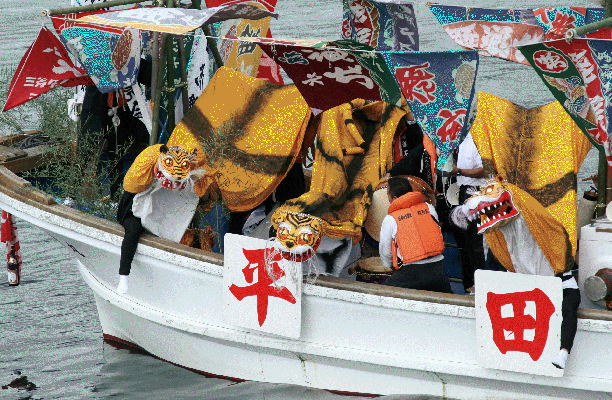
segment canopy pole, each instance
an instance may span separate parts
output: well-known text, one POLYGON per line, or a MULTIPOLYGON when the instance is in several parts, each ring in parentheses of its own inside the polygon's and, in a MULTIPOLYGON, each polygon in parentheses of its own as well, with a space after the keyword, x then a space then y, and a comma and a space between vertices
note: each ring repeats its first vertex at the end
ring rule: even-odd
POLYGON ((159 60, 160 56, 159 37, 159 33, 154 31, 153 35, 152 50, 151 49, 152 63, 151 90, 151 97, 153 104, 153 112, 152 129, 150 134, 149 143, 151 145, 155 144, 155 139, 157 135, 159 121, 155 119, 155 101, 157 90, 156 91, 159 72, 159 60))
POLYGON ((202 28, 207 40, 208 47, 211 49, 216 65, 217 63, 217 68, 221 68, 224 64, 219 52, 215 41, 212 37, 213 36, 208 26, 203 26, 202 28))
POLYGON ((54 9, 46 9, 41 12, 41 15, 49 17, 59 15, 69 14, 82 12, 93 11, 105 8, 112 7, 135 4, 142 3, 148 1, 153 1, 154 5, 158 0, 111 0, 106 2, 77 7, 70 7, 54 9))
POLYGON ((167 102, 167 123, 166 128, 169 135, 173 132, 175 125, 175 81, 174 76, 175 72, 174 63, 174 39, 172 35, 169 35, 167 45, 167 68, 166 72, 167 78, 166 90, 167 102))
POLYGON ((152 88, 153 92, 153 103, 152 130, 150 140, 150 145, 153 145, 157 143, 159 131, 159 114, 161 99, 161 93, 166 62, 166 54, 168 38, 168 34, 164 33, 162 36, 161 53, 159 58, 157 74, 156 86, 152 88))
POLYGON ((182 91, 183 115, 185 115, 189 108, 188 90, 187 81, 187 67, 185 50, 184 41, 182 37, 178 37, 177 39, 179 51, 179 57, 181 80, 181 84, 183 84, 182 91))
MULTIPOLYGON (((612 197, 612 191, 608 188, 612 187, 612 183, 608 163, 604 152, 599 152, 598 177, 598 200, 596 208, 596 217, 599 218, 605 214, 605 210, 612 197)), ((605 0, 604 9, 605 7, 605 20, 599 21, 600 25, 595 28, 598 29, 612 26, 612 0, 605 0), (607 22, 607 25, 602 23, 607 22)), ((593 24, 590 24, 582 28, 584 28, 598 24, 597 22, 593 24)))

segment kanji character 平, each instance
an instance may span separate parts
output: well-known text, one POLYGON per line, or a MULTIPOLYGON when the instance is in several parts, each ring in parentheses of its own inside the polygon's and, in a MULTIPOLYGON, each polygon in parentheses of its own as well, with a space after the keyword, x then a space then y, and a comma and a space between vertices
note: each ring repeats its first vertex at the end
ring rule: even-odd
POLYGON ((232 284, 229 289, 238 301, 250 296, 257 296, 257 309, 259 326, 262 326, 266 319, 268 308, 268 299, 270 296, 282 299, 292 304, 296 304, 296 300, 292 293, 285 287, 279 288, 272 286, 273 281, 266 269, 266 257, 272 265, 272 271, 275 281, 286 275, 277 263, 282 260, 281 253, 274 250, 268 249, 248 250, 243 248, 243 253, 248 261, 248 265, 241 270, 247 283, 251 284, 250 286, 242 287, 232 284), (257 282, 253 283, 255 270, 257 273, 257 282))

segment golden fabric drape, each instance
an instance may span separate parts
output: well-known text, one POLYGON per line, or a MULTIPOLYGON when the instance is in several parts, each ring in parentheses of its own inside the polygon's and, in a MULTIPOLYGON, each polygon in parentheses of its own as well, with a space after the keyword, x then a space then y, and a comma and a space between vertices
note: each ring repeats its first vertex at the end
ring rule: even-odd
MULTIPOLYGON (((525 191, 545 208, 565 229, 569 238, 572 257, 576 252, 577 174, 583 161, 591 147, 590 142, 558 102, 529 109, 524 108, 509 101, 481 91, 478 96, 478 108, 477 115, 471 130, 472 136, 482 158, 486 174, 499 174, 508 182, 525 191)), ((535 222, 528 227, 537 240, 538 230, 548 229, 545 224, 539 225, 535 222)))

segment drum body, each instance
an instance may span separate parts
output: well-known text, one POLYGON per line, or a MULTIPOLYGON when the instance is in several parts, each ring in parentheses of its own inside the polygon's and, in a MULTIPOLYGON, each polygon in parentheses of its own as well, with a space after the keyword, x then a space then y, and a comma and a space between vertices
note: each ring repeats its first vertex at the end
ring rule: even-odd
POLYGON ((352 268, 350 272, 352 274, 356 274, 356 280, 360 282, 382 284, 394 273, 394 269, 383 267, 380 257, 373 257, 365 259, 359 261, 356 267, 352 268))

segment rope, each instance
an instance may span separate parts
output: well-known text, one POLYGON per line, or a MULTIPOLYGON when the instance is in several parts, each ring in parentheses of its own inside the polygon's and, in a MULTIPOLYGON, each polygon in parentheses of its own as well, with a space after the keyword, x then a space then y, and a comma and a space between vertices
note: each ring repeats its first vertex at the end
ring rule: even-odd
POLYGON ((10 146, 9 147, 23 150, 43 145, 48 144, 54 144, 58 140, 52 139, 48 136, 41 134, 26 135, 28 136, 26 138, 10 146))
MULTIPOLYGON (((285 42, 272 40, 268 40, 264 42, 259 42, 250 38, 218 36, 199 34, 194 31, 182 35, 176 34, 172 34, 175 36, 192 36, 195 38, 202 38, 243 42, 275 46, 276 45, 280 46, 285 45, 296 46, 308 48, 313 48, 321 50, 327 50, 332 49, 338 51, 343 51, 351 53, 387 54, 411 54, 426 53, 428 52, 402 51, 382 51, 374 49, 370 50, 350 49, 335 47, 317 47, 299 42, 295 43, 288 40, 285 42)), ((121 27, 90 22, 85 22, 90 25, 105 27, 124 28, 129 28, 127 27, 121 27)), ((83 23, 77 19, 54 17, 52 17, 70 22, 83 23)), ((434 52, 437 53, 450 53, 465 52, 466 50, 449 50, 450 51, 434 52)), ((324 42, 334 45, 333 41, 325 40, 318 40, 319 43, 324 42)), ((466 51, 477 51, 475 50, 468 50, 466 51)), ((297 39, 301 41, 305 39, 297 39)))

